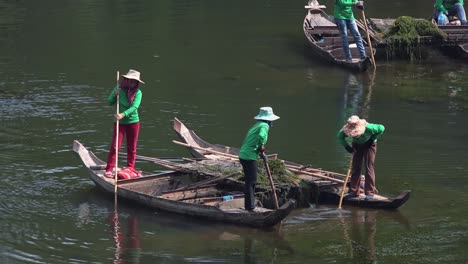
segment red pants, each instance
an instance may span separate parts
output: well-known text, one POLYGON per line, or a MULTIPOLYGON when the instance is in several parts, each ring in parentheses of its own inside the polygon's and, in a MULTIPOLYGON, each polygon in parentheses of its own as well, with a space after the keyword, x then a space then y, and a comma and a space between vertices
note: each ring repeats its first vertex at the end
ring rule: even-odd
MULTIPOLYGON (((129 124, 119 124, 119 129, 118 146, 119 151, 124 137, 126 134, 127 152, 127 167, 135 168, 136 152, 138 138, 139 134, 140 126, 140 122, 129 124)), ((115 146, 116 136, 116 126, 114 122, 114 128, 112 138, 112 142, 110 147, 108 156, 107 160, 107 164, 106 171, 112 171, 115 166, 116 150, 115 146)))

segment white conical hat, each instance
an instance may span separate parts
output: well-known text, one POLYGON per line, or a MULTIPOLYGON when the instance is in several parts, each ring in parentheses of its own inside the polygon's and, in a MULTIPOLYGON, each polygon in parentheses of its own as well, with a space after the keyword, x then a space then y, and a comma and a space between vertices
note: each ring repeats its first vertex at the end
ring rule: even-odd
POLYGON ((144 84, 145 83, 141 80, 140 79, 140 72, 132 69, 130 69, 127 74, 123 75, 122 76, 128 79, 131 79, 139 81, 139 82, 144 84))

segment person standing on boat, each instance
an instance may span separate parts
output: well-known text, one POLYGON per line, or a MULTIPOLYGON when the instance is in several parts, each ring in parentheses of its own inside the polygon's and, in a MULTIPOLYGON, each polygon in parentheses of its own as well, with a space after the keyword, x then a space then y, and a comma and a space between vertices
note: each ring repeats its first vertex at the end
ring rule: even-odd
MULTIPOLYGON (((126 135, 127 149, 127 167, 131 168, 135 168, 137 143, 140 129, 140 121, 138 113, 138 109, 141 103, 142 97, 142 93, 139 88, 139 84, 144 83, 140 78, 140 72, 130 69, 127 74, 122 75, 123 78, 118 86, 114 88, 108 98, 109 105, 113 105, 117 103, 117 95, 119 95, 119 114, 115 114, 115 118, 119 121, 119 137, 118 148, 120 149, 124 136, 126 135)), ((112 178, 115 165, 116 151, 116 126, 115 123, 113 132, 111 145, 109 151, 106 168, 105 177, 112 178)))
POLYGON ((362 38, 360 34, 356 23, 353 14, 352 7, 355 6, 363 11, 364 7, 363 1, 351 0, 334 0, 334 16, 335 22, 339 30, 342 41, 343 48, 345 55, 346 61, 352 63, 352 57, 351 52, 349 47, 348 36, 348 28, 353 36, 353 37, 359 51, 361 61, 367 57, 362 38))
POLYGON ((460 21, 461 25, 466 25, 468 24, 465 11, 463 5, 464 4, 463 0, 436 0, 434 5, 435 11, 434 18, 437 22, 438 25, 445 25, 449 23, 448 16, 457 16, 460 21))
POLYGON ((244 140, 239 153, 239 159, 242 166, 245 178, 245 185, 244 189, 245 197, 245 209, 252 212, 255 208, 255 188, 257 180, 257 171, 258 165, 257 161, 259 154, 265 152, 265 144, 267 143, 269 130, 272 126, 272 122, 280 118, 281 117, 275 115, 271 107, 261 107, 258 115, 253 118, 259 121, 253 125, 249 130, 244 140))
POLYGON ((377 140, 383 133, 385 129, 384 125, 368 123, 365 119, 361 119, 357 116, 353 115, 348 120, 341 130, 338 132, 337 137, 339 141, 345 148, 348 152, 353 154, 351 181, 349 187, 348 197, 350 198, 359 196, 360 178, 363 159, 366 167, 364 192, 367 200, 371 200, 377 191, 375 187, 375 172, 374 168, 377 149, 377 140), (346 138, 351 138, 352 146, 347 143, 346 138))

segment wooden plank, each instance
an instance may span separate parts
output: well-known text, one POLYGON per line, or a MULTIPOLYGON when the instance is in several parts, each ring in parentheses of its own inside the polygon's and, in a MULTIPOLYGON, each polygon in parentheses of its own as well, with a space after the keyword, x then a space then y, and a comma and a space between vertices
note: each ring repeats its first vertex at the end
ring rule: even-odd
POLYGON ((307 5, 305 6, 304 7, 304 8, 309 9, 324 9, 327 7, 324 5, 315 5, 313 6, 307 5))

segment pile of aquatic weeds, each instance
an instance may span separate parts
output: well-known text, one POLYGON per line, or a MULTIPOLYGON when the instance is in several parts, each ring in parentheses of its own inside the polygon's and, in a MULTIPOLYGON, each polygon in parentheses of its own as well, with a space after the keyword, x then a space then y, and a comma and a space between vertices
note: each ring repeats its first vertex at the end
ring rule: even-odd
POLYGON ((409 58, 410 60, 421 59, 424 55, 425 50, 424 47, 433 42, 442 41, 447 38, 447 35, 438 28, 438 27, 428 20, 414 18, 407 16, 402 16, 397 18, 392 26, 384 35, 384 39, 387 44, 387 57, 394 57, 409 58))
MULTIPOLYGON (((274 181, 275 185, 290 184, 297 185, 301 181, 299 177, 294 173, 288 170, 285 165, 283 161, 279 159, 269 159, 268 162, 273 181, 274 181)), ((258 160, 258 174, 257 185, 269 185, 269 181, 268 177, 263 160, 258 160)))

